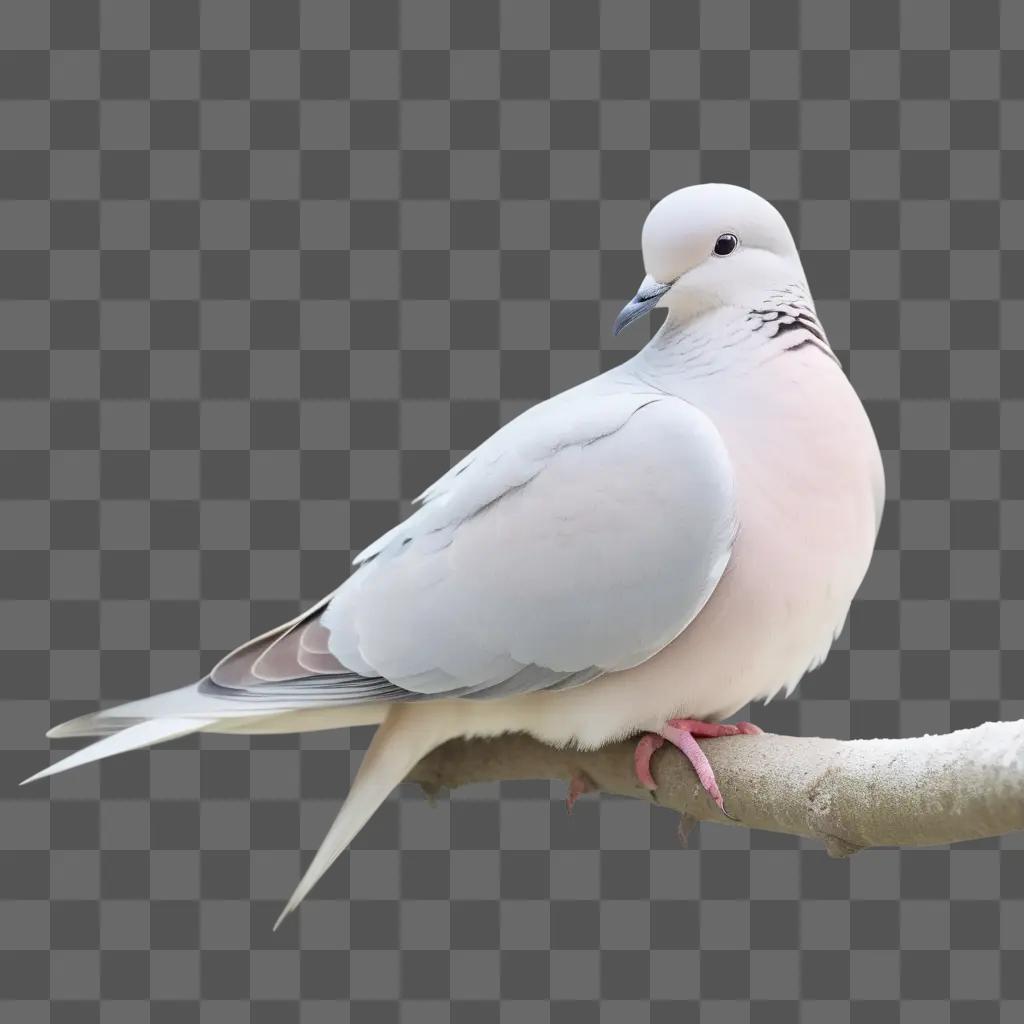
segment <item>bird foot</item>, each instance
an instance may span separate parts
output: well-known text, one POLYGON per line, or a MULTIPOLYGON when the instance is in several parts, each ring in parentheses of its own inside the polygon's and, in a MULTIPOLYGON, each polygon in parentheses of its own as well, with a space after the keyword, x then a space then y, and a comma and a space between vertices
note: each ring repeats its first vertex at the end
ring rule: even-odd
POLYGON ((597 788, 590 777, 581 772, 577 772, 572 777, 569 783, 569 787, 566 799, 567 812, 571 814, 574 806, 579 797, 584 794, 593 791, 597 788))
POLYGON ((761 734, 762 730, 751 722, 729 723, 716 723, 681 718, 669 720, 659 733, 645 733, 638 742, 634 752, 634 767, 636 776, 642 785, 653 792, 657 787, 650 768, 651 756, 668 740, 686 756, 694 770, 702 786, 724 815, 732 817, 727 811, 712 768, 705 754, 694 737, 715 738, 724 736, 761 734))

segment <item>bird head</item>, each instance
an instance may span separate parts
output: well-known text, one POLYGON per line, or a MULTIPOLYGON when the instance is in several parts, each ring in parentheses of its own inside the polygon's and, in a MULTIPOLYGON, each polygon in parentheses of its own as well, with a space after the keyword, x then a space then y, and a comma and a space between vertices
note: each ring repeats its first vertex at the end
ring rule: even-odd
POLYGON ((642 230, 642 249, 646 276, 634 298, 622 309, 614 325, 614 334, 656 307, 668 308, 670 316, 680 321, 721 306, 741 306, 757 300, 773 288, 806 283, 798 251, 785 221, 776 208, 755 193, 733 184, 706 183, 680 189, 663 198, 649 213, 642 230))

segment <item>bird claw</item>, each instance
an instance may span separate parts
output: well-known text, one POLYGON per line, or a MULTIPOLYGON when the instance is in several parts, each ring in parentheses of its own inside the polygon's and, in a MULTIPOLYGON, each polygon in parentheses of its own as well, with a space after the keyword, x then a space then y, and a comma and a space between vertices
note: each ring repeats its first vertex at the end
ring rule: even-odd
POLYGON ((702 787, 724 816, 732 821, 739 821, 726 808, 712 768, 705 754, 696 741, 695 736, 707 738, 742 735, 757 735, 763 733, 759 727, 750 722, 730 723, 714 723, 693 719, 670 719, 659 733, 646 733, 638 740, 634 753, 634 768, 637 779, 648 790, 653 791, 658 787, 650 769, 651 757, 667 739, 683 753, 693 768, 702 787))
POLYGON ((697 719, 680 718, 669 720, 668 725, 687 732, 696 737, 707 738, 715 738, 738 735, 758 735, 763 734, 763 730, 753 723, 746 721, 730 723, 707 722, 697 719))
POLYGON ((746 735, 763 735, 764 731, 760 727, 753 723, 748 721, 740 721, 742 722, 735 723, 739 734, 746 735))
POLYGON ((665 743, 665 738, 657 733, 645 733, 638 741, 634 753, 634 770, 638 780, 646 789, 653 792, 658 787, 651 772, 650 765, 652 756, 665 743))
POLYGON ((597 788, 593 781, 589 776, 582 772, 576 772, 570 779, 568 792, 566 798, 566 803, 567 813, 571 815, 575 804, 579 797, 584 794, 593 791, 597 788))

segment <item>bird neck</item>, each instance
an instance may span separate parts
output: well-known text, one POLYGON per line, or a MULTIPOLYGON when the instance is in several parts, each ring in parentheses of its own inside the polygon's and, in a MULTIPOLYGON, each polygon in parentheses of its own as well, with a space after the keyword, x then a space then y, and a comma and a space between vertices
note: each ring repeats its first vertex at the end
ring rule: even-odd
POLYGON ((736 302, 693 310, 670 309, 666 322, 637 357, 638 370, 668 380, 686 381, 728 375, 747 374, 788 350, 812 346, 820 350, 823 356, 837 361, 827 341, 805 282, 797 282, 744 296, 736 302))

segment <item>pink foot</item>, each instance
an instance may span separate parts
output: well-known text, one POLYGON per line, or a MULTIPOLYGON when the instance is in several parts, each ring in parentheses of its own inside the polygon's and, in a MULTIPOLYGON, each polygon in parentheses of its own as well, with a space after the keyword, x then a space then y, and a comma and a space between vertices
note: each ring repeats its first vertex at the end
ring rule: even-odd
POLYGON ((655 733, 646 733, 638 740, 634 753, 634 768, 636 776, 643 786, 653 792, 657 786, 650 769, 650 762, 653 755, 664 743, 664 737, 655 733))
POLYGON ((705 754, 695 740, 695 736, 711 738, 726 736, 759 734, 763 731, 753 723, 743 722, 734 724, 705 722, 693 719, 674 719, 667 722, 660 733, 646 733, 639 739, 634 754, 635 774, 642 785, 653 791, 657 786, 650 769, 650 761, 654 752, 660 748, 667 739, 687 757, 704 789, 723 813, 728 816, 713 770, 705 754))
POLYGON ((566 799, 567 812, 571 814, 574 806, 579 797, 584 794, 591 791, 595 788, 591 780, 584 773, 577 773, 570 780, 568 793, 566 799))
POLYGON ((685 730, 695 736, 706 738, 713 738, 743 734, 748 735, 759 735, 764 731, 751 722, 725 723, 715 723, 692 719, 672 719, 667 724, 676 728, 685 730))
MULTIPOLYGON (((668 722, 661 733, 686 756, 694 770, 702 786, 722 812, 727 814, 722 796, 709 761, 694 737, 692 732, 684 728, 676 727, 673 722, 668 722)), ((718 735, 730 735, 728 734, 718 733, 718 735)))

